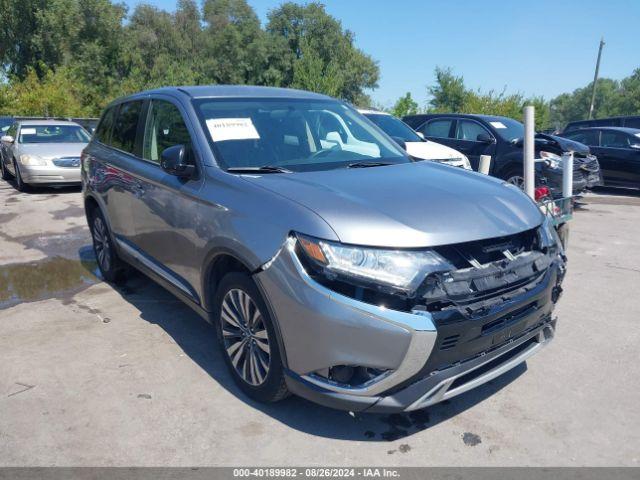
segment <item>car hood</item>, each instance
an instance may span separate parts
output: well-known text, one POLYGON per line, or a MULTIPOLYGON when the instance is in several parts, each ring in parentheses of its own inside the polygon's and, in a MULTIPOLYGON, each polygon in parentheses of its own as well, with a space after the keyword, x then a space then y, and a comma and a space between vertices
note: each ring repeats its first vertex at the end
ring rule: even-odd
POLYGON ((36 155, 48 159, 63 157, 80 157, 82 150, 86 147, 86 143, 36 143, 32 144, 20 144, 20 154, 27 154, 36 155))
POLYGON ((423 142, 405 142, 407 153, 414 157, 427 160, 437 160, 460 159, 464 156, 461 153, 447 146, 430 141, 425 141, 423 142))
POLYGON ((547 134, 537 133, 536 136, 536 145, 540 149, 544 143, 551 144, 561 151, 558 153, 572 151, 580 154, 587 155, 591 152, 587 145, 565 138, 547 134))
POLYGON ((507 186, 501 181, 484 175, 430 162, 417 162, 406 164, 358 169, 339 169, 326 171, 243 176, 246 180, 307 207, 322 217, 331 226, 342 243, 385 247, 414 248, 464 242, 518 233, 542 224, 542 214, 532 200, 515 187, 507 186))

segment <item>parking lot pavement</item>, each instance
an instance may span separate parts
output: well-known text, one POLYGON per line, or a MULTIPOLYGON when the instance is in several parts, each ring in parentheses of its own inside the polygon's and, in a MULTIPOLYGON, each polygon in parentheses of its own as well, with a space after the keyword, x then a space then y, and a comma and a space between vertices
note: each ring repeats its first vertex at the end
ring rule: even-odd
POLYGON ((0 183, 0 465, 157 465, 548 465, 638 465, 640 461, 639 307, 640 265, 640 197, 607 190, 586 196, 571 225, 568 274, 558 310, 559 326, 555 342, 525 364, 482 387, 443 404, 409 415, 365 415, 353 417, 294 398, 265 407, 247 400, 233 384, 215 344, 213 329, 159 286, 137 274, 117 289, 98 280, 78 190, 42 190, 23 195, 4 182, 0 183))

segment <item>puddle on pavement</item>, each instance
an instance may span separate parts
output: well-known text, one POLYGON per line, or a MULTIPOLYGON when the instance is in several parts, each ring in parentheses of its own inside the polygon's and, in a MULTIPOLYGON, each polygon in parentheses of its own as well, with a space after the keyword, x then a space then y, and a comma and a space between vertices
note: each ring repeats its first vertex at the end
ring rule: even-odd
POLYGON ((100 281, 93 272, 98 268, 94 258, 71 259, 60 257, 50 257, 39 261, 26 263, 4 265, 0 266, 0 309, 6 308, 15 304, 57 297, 64 297, 82 290, 100 281))

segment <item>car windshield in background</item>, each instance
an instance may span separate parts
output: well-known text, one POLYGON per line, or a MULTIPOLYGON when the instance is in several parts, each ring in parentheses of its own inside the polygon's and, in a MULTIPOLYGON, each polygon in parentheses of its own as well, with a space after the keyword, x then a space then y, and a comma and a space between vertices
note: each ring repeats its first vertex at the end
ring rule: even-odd
POLYGON ((90 139, 89 135, 84 129, 79 126, 71 125, 23 125, 20 130, 19 139, 19 143, 88 143, 90 139))
POLYGON ((400 120, 390 115, 382 114, 365 114, 365 116, 378 126, 388 135, 394 137, 399 138, 406 142, 419 142, 423 140, 410 127, 400 120))
POLYGON ((14 122, 13 119, 9 118, 0 118, 0 131, 2 132, 6 132, 11 126, 14 122))
POLYGON ((283 99, 200 99, 193 101, 204 128, 207 132, 217 160, 223 169, 233 169, 270 167, 271 171, 282 169, 293 171, 311 171, 358 166, 375 166, 387 164, 406 163, 411 161, 394 142, 374 128, 353 109, 338 101, 283 99))
POLYGON ((494 128, 500 137, 506 141, 512 141, 520 139, 524 137, 524 127, 522 123, 509 118, 497 118, 488 121, 494 128))

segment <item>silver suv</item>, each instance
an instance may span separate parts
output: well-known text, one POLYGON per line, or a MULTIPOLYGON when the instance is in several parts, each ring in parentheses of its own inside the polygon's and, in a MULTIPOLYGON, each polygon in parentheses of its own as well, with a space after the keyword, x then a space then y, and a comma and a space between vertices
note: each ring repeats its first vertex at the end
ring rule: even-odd
POLYGON ((106 108, 93 138, 82 154, 82 179, 86 211, 100 268, 106 281, 118 281, 129 263, 156 280, 214 325, 231 374, 241 389, 254 399, 274 402, 291 392, 328 406, 355 411, 407 411, 422 408, 467 391, 507 371, 544 347, 554 335, 553 307, 560 294, 565 261, 557 235, 535 204, 516 188, 494 178, 425 161, 414 161, 386 134, 350 106, 329 97, 301 91, 259 87, 206 86, 158 89, 119 99, 106 108))

